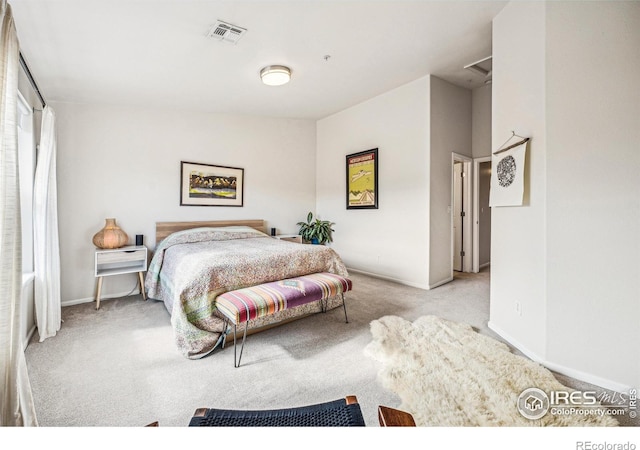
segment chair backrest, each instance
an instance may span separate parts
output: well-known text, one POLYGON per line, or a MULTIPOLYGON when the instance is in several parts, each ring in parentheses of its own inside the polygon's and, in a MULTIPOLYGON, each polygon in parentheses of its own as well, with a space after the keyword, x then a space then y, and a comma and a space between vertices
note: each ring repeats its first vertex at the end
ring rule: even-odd
MULTIPOLYGON (((315 405, 284 409, 247 411, 239 410, 227 410, 204 408, 197 409, 190 421, 189 426, 193 427, 204 426, 243 427, 257 426, 264 427, 324 427, 366 426, 356 396, 347 396, 345 398, 315 405)), ((410 413, 400 410, 379 405, 378 412, 380 427, 415 427, 416 423, 410 413)), ((145 425, 149 427, 159 427, 158 421, 145 425)))
POLYGON ((255 427, 342 427, 365 426, 360 406, 353 395, 345 398, 315 405, 273 410, 227 410, 207 408, 197 409, 190 421, 189 426, 255 427))

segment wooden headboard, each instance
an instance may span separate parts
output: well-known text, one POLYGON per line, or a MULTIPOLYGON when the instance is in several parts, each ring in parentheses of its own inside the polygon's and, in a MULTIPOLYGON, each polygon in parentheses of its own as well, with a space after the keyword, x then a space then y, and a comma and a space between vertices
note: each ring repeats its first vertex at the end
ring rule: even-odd
POLYGON ((267 233, 267 228, 264 220, 227 220, 223 221, 201 221, 179 222, 156 222, 156 245, 158 245, 161 241, 172 233, 193 228, 206 227, 246 226, 253 228, 264 233, 267 233))

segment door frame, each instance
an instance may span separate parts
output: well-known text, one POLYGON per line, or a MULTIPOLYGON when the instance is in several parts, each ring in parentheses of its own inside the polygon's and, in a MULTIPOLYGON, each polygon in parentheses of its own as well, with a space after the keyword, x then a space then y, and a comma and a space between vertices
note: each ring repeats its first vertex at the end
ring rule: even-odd
POLYGON ((465 253, 462 264, 463 272, 469 272, 472 270, 473 252, 473 235, 471 221, 473 210, 471 190, 472 190, 473 170, 472 164, 473 159, 467 156, 452 152, 451 167, 451 196, 450 217, 451 243, 450 265, 452 278, 454 273, 453 266, 455 242, 455 237, 453 232, 454 218, 454 166, 456 162, 461 162, 465 165, 463 171, 467 174, 468 180, 463 186, 462 192, 463 198, 463 204, 467 205, 463 228, 463 243, 462 248, 465 253))
POLYGON ((486 162, 492 162, 492 156, 488 156, 486 157, 473 158, 473 171, 474 175, 473 182, 473 262, 472 271, 477 274, 480 271, 479 262, 479 198, 480 164, 486 162))

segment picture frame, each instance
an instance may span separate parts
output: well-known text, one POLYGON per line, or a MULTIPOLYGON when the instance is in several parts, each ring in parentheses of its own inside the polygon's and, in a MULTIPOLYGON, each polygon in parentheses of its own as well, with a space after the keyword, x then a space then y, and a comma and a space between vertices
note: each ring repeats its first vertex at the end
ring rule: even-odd
POLYGON ((180 192, 180 206, 228 206, 243 207, 244 174, 244 169, 240 168, 181 161, 180 192))
POLYGON ((378 186, 378 168, 379 164, 378 155, 378 148, 377 148, 346 155, 346 209, 378 209, 378 199, 379 195, 378 186))

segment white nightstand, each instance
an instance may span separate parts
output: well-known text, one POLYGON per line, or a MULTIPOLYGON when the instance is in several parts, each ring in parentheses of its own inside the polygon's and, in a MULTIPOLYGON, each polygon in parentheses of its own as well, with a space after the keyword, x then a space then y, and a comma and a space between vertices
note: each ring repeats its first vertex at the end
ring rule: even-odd
POLYGON ((302 243, 302 237, 301 235, 293 234, 285 234, 281 235, 277 235, 272 237, 282 240, 294 242, 298 243, 302 243))
POLYGON ((101 292, 103 277, 137 272, 140 285, 140 291, 146 301, 146 296, 144 288, 144 277, 143 272, 147 272, 147 253, 148 251, 146 246, 129 246, 116 249, 96 249, 95 254, 95 276, 97 279, 96 309, 99 309, 101 292))

